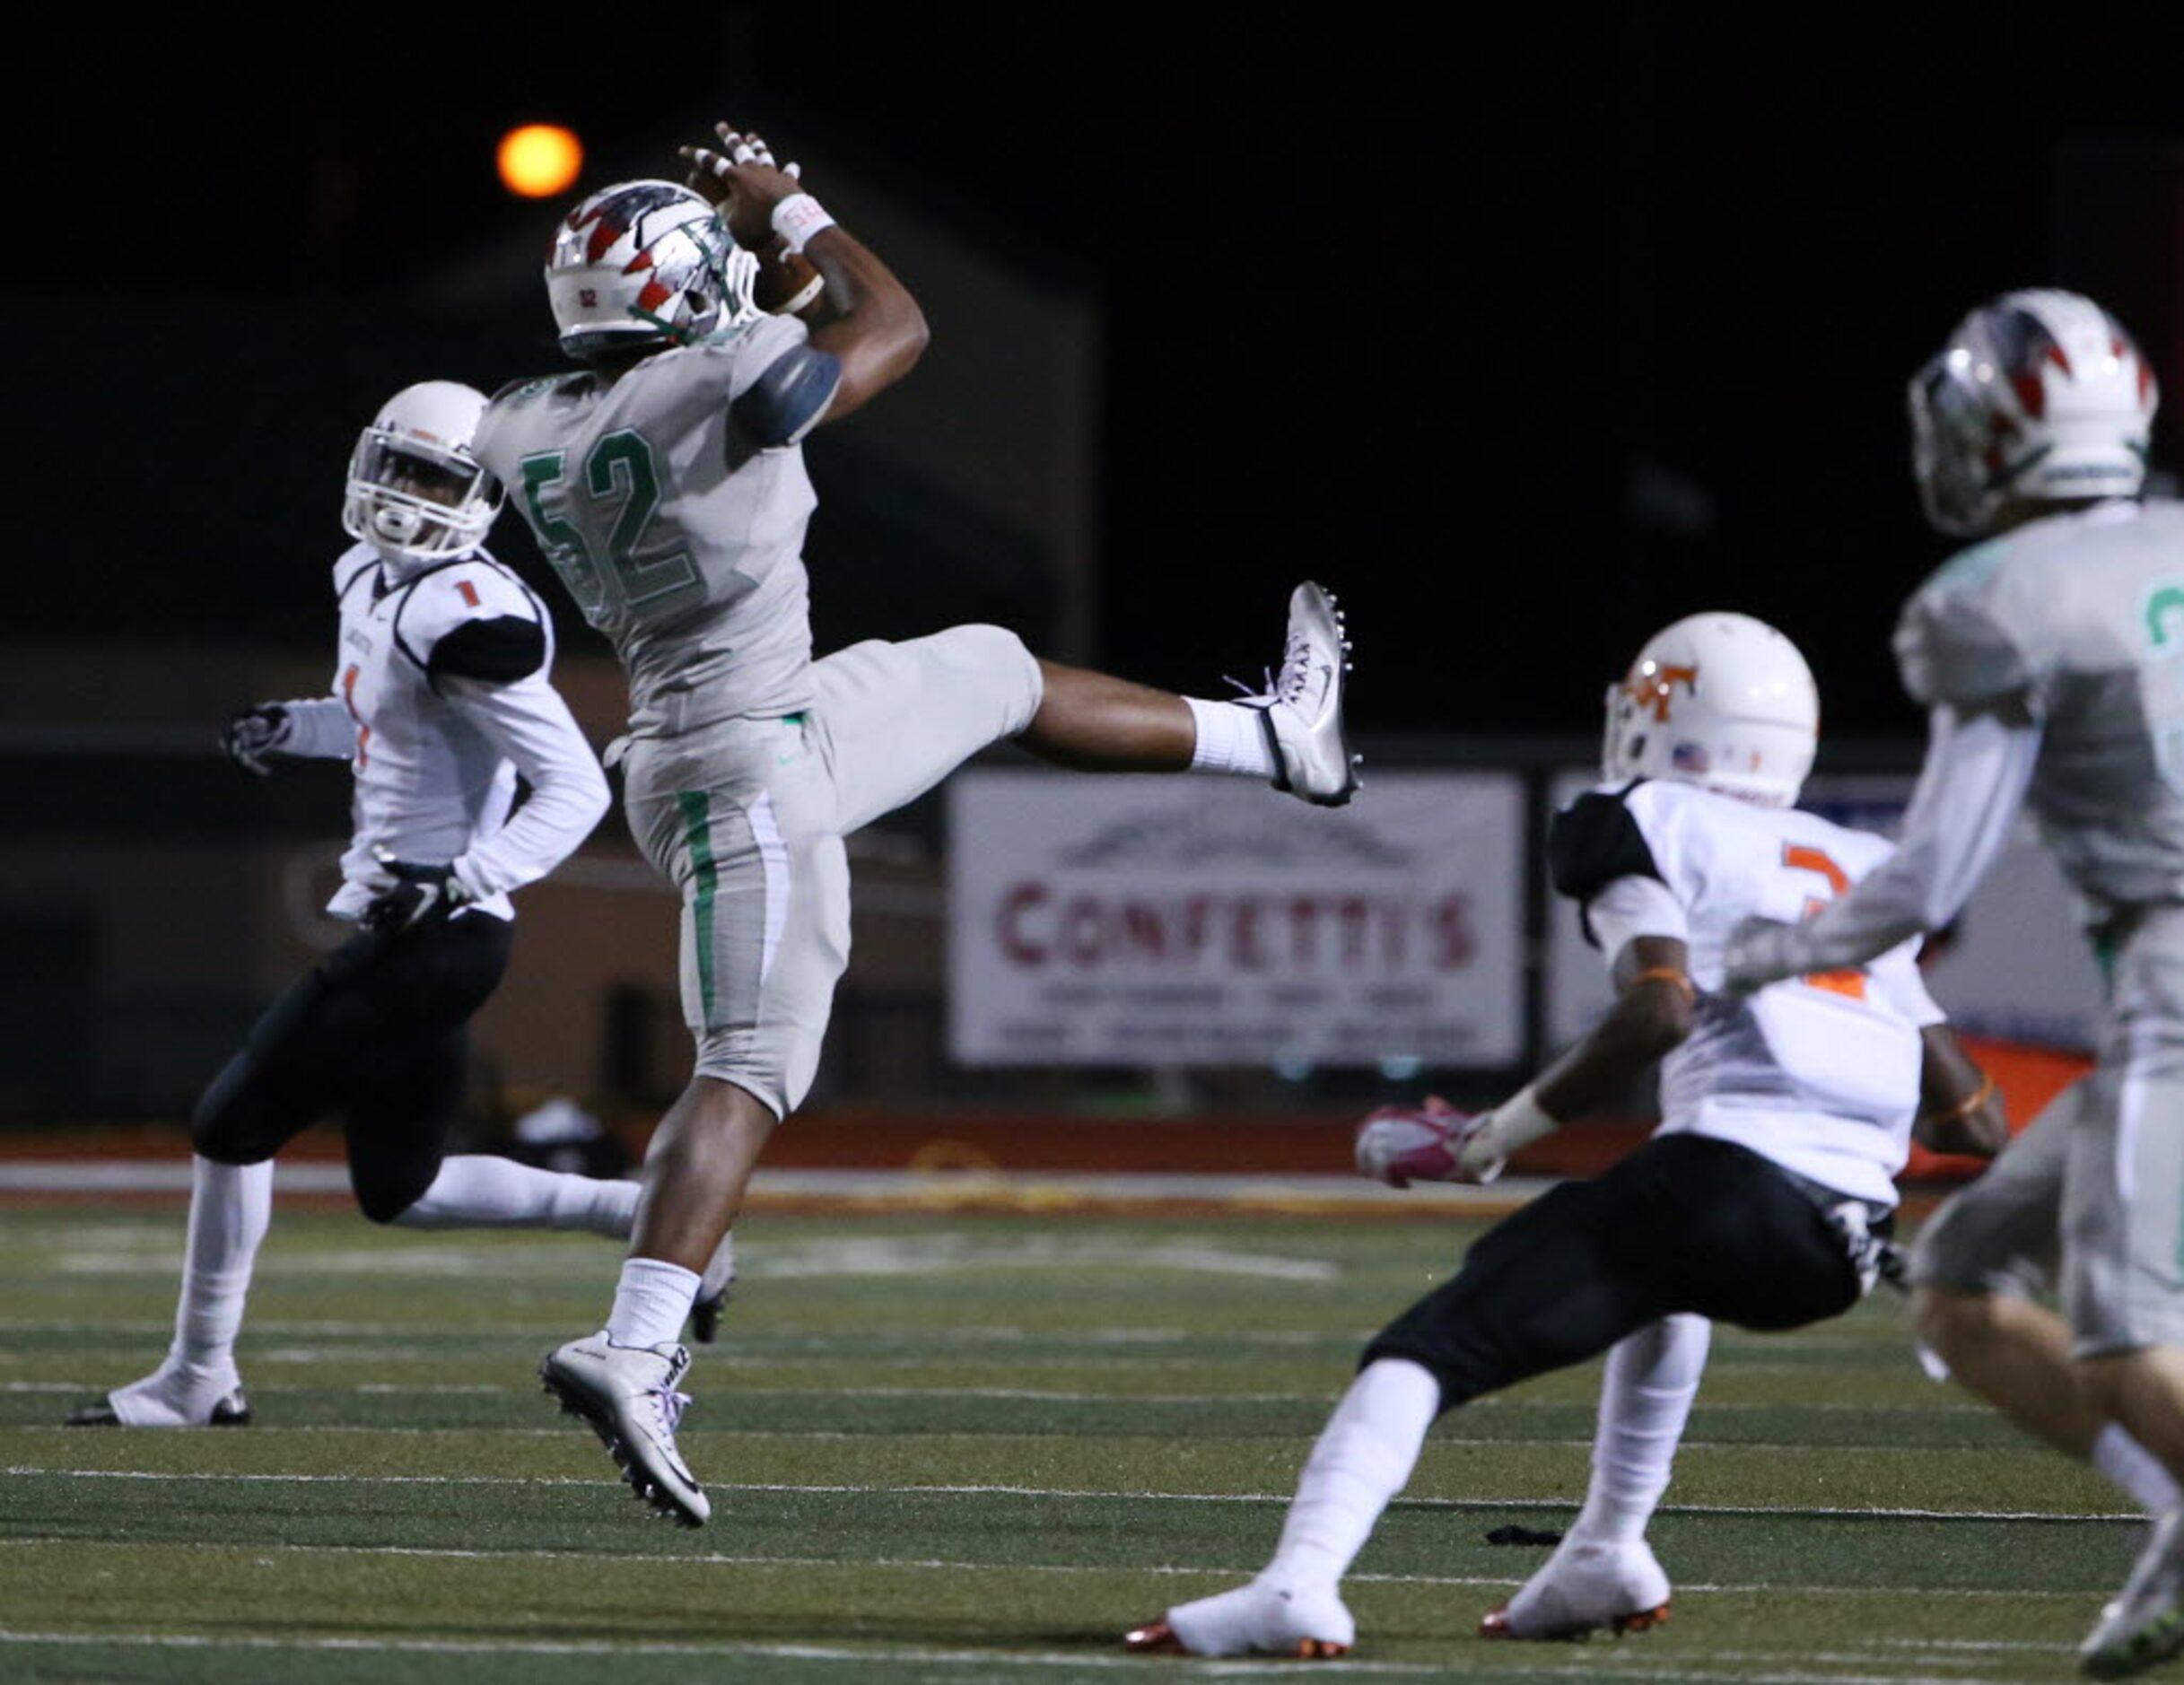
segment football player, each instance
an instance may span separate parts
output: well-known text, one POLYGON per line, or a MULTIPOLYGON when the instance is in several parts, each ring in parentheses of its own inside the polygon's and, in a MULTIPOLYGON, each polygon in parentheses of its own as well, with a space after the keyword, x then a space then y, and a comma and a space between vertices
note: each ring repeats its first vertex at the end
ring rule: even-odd
POLYGON ((1923 988, 1908 943, 1859 968, 1809 976, 1734 1002, 1715 994, 1729 931, 1753 912, 1790 916, 1840 893, 1886 860, 1889 844, 1793 808, 1813 756, 1819 705, 1810 671, 1789 639, 1742 615, 1704 613, 1656 634, 1608 697, 1603 787, 1581 797, 1553 821, 1548 853, 1557 891, 1576 900, 1620 991, 1608 1017, 1533 1083, 1488 1114, 1384 1108, 1359 1131, 1359 1168, 1387 1180, 1490 1181, 1511 1152, 1621 1096, 1658 1060, 1663 1121, 1653 1138, 1596 1180, 1561 1183, 1477 1241, 1456 1274, 1381 1331, 1307 1461, 1271 1563, 1246 1586, 1177 1607, 1125 1637, 1131 1649, 1203 1654, 1340 1655, 1355 1639, 1338 1583, 1411 1471, 1431 1423, 1444 1411, 1526 1378, 1608 1353, 1591 1488, 1581 1515, 1548 1563, 1481 1628, 1488 1637, 1544 1639, 1648 1628, 1667 1615, 1671 1585, 1644 1539, 1703 1369, 1712 1319, 1757 1330, 1794 1329, 1848 1309, 1875 1281, 1912 1133, 1944 1149, 1993 1152, 2004 1131, 1992 1094, 1923 988))
POLYGON ((694 1079, 660 1122, 646 1160, 643 1209, 604 1330, 550 1352, 540 1371, 547 1390, 591 1424, 642 1498, 688 1525, 703 1523, 710 1506, 674 1443, 688 1354, 676 1341, 707 1258, 731 1221, 768 1134, 808 1092, 850 935, 845 836, 926 790, 983 746, 1009 737, 1047 759, 1088 769, 1203 771, 1258 777, 1315 804, 1346 802, 1357 783, 1341 722, 1347 644, 1331 598, 1311 584, 1294 592, 1284 657, 1266 694, 1227 703, 1191 700, 1036 659, 1011 631, 965 624, 907 642, 867 642, 813 661, 802 543, 815 500, 799 445, 813 428, 844 419, 912 369, 929 337, 920 306, 884 262, 833 218, 760 139, 721 126, 716 145, 683 149, 702 192, 660 180, 621 183, 587 197, 558 226, 545 275, 562 348, 586 369, 512 388, 496 397, 479 431, 479 458, 502 477, 588 620, 613 639, 629 676, 632 705, 624 805, 640 846, 683 895, 681 992, 696 1052, 694 1079), (824 286, 805 317, 761 312, 752 301, 756 250, 773 245, 801 257, 824 286))
POLYGON ((2030 804, 2049 850, 2080 898, 2112 991, 2095 1074, 2067 1089, 2007 1149, 1991 1173, 1957 1195, 1919 1236, 1912 1269, 1920 1331, 1961 1380, 2030 1430, 2099 1467, 2158 1512, 2158 1523, 2129 1579, 2084 1643, 2087 1672, 2119 1677, 2184 1649, 2184 1518, 2176 1490, 2184 1475, 2184 1133, 2173 1122, 2184 1102, 2184 506, 2142 497, 2156 382, 2131 337, 2101 305, 2071 292, 2036 289, 2004 295, 1970 312, 1909 384, 1915 474, 1931 525, 1971 542, 1909 598, 1895 636, 1904 686, 1929 712, 1930 740, 1897 856, 1855 890, 1800 925, 1754 922, 1732 943, 1727 981, 1743 989, 1819 968, 1854 965, 1953 918, 2030 804), (2057 1259, 2066 1323, 2023 1296, 2057 1259))
POLYGON ((463 1090, 467 1022, 497 986, 511 947, 511 892, 551 872, 591 831, 608 802, 605 781, 586 740, 549 678, 554 641, 549 616, 530 590, 481 547, 503 499, 470 450, 484 397, 465 385, 432 380, 398 391, 359 437, 349 468, 342 521, 354 543, 332 571, 340 625, 334 682, 326 696, 254 706, 229 721, 223 746, 238 765, 262 777, 276 756, 349 759, 354 775, 354 832, 329 912, 359 930, 275 1000, 197 1104, 192 1123, 196 1152, 188 1245, 173 1344, 154 1373, 70 1414, 73 1426, 188 1427, 240 1425, 250 1418, 233 1354, 256 1253, 269 1223, 273 1157, 302 1128, 330 1113, 343 1117, 354 1195, 370 1219, 415 1227, 529 1227, 628 1235, 637 1184, 550 1173, 489 1156, 442 1157, 446 1132, 463 1090))

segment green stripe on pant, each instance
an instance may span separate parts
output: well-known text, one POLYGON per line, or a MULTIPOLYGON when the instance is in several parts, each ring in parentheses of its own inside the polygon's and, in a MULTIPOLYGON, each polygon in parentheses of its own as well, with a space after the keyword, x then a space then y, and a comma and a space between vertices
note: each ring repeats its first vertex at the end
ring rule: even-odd
POLYGON ((703 791, 680 791, 677 799, 686 827, 686 837, 694 874, 695 892, 693 900, 695 956, 705 1021, 709 1026, 713 1020, 715 989, 713 971, 713 916, 717 881, 717 869, 712 845, 708 799, 703 791))

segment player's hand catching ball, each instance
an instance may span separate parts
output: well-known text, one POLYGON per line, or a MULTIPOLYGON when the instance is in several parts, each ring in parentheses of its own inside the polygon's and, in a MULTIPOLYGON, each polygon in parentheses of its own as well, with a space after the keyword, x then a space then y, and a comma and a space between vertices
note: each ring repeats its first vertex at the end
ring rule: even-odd
POLYGON ((765 140, 756 135, 746 135, 723 123, 716 124, 716 146, 683 146, 677 152, 689 166, 688 185, 715 204, 738 245, 760 253, 774 239, 773 211, 782 202, 802 192, 800 165, 778 166, 765 140))

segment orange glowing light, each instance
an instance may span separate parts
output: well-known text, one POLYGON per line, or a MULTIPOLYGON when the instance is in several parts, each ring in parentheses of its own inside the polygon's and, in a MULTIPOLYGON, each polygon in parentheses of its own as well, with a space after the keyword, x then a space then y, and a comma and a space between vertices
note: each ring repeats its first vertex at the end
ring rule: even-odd
POLYGON ((556 125, 533 124, 514 128, 502 138, 496 160, 502 182, 513 193, 527 197, 553 196, 565 192, 574 182, 581 167, 584 151, 574 133, 556 125))

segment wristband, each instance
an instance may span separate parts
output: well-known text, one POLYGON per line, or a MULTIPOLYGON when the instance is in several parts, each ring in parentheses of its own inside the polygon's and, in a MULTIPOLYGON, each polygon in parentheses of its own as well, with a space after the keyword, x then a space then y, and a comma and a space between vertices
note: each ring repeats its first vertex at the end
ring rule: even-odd
POLYGON ((1923 1114, 1919 1121, 1927 1123, 1944 1123, 1956 1122, 1969 1116, 1986 1104, 1996 1092, 1993 1078, 1983 1072, 1980 1087, 1974 1094, 1945 1112, 1923 1114))
POLYGON ((834 221, 810 194, 800 191, 780 201, 773 209, 771 219, 773 229, 782 237, 789 252, 800 254, 808 242, 821 231, 835 225, 834 221))
POLYGON ((1546 1113, 1537 1102, 1534 1086, 1528 1085, 1495 1110, 1482 1136, 1496 1156, 1507 1157, 1561 1128, 1561 1122, 1546 1113))
POLYGON ((1698 996, 1697 989, 1686 973, 1675 968, 1667 966, 1655 966, 1638 971, 1629 981, 1631 988, 1647 982, 1665 982, 1671 983, 1682 991, 1687 1001, 1695 1003, 1698 996))

